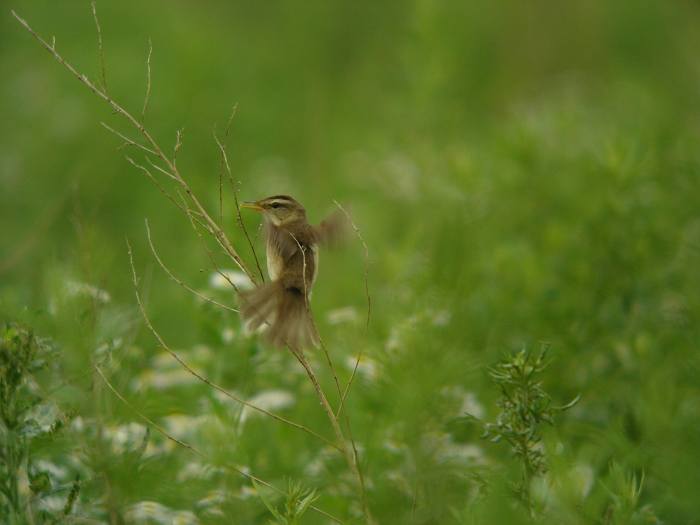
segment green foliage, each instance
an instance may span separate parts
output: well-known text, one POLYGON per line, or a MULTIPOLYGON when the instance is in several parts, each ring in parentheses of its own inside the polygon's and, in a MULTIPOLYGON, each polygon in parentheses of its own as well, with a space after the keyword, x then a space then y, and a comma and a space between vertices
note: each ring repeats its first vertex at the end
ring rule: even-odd
POLYGON ((309 508, 318 498, 316 491, 311 489, 305 488, 302 483, 298 481, 288 480, 287 485, 286 492, 282 497, 282 504, 279 508, 269 496, 265 495, 263 488, 258 484, 254 482, 258 494, 266 507, 275 519, 269 522, 274 525, 299 525, 303 516, 309 509, 309 508))
MULTIPOLYGON (((219 211, 219 161, 211 127, 222 130, 234 102, 240 107, 231 127, 229 158, 242 200, 289 192, 303 202, 315 223, 333 209, 332 198, 350 207, 369 248, 372 315, 366 330, 363 248, 355 243, 338 252, 323 252, 311 306, 343 386, 351 375, 357 353, 364 353, 346 406, 366 478, 369 505, 379 524, 596 524, 633 522, 694 523, 700 513, 700 435, 698 327, 700 323, 700 152, 698 148, 700 4, 659 0, 407 2, 247 2, 220 0, 175 3, 98 0, 109 91, 137 115, 143 107, 148 39, 153 40, 151 101, 144 122, 170 153, 177 129, 186 129, 177 164, 214 217, 221 217, 246 263, 255 264, 234 218, 233 198, 225 185, 219 211), (529 381, 546 385, 544 393, 505 381, 510 405, 486 371, 503 356, 548 340, 556 358, 529 381), (467 411, 489 423, 499 446, 479 438, 481 426, 458 419, 467 411), (528 475, 532 518, 512 490, 528 475), (558 405, 581 394, 581 401, 557 418, 558 405)), ((148 218, 155 247, 173 274, 199 292, 235 307, 230 288, 217 281, 209 255, 187 220, 122 154, 143 163, 143 156, 102 129, 99 121, 127 133, 120 117, 56 64, 6 12, 0 16, 1 64, 8 73, 0 86, 0 320, 19 319, 62 348, 40 370, 12 361, 24 380, 6 379, 15 399, 1 405, 16 430, 1 437, 13 460, 0 466, 5 480, 18 481, 15 499, 57 519, 69 508, 71 518, 111 523, 267 523, 271 516, 247 479, 229 467, 233 465, 283 489, 289 477, 317 490, 314 505, 350 523, 363 520, 344 461, 328 446, 305 432, 245 409, 190 376, 166 353, 144 325, 134 299, 124 238, 131 242, 147 313, 165 340, 191 367, 242 398, 262 400, 276 412, 328 438, 333 433, 296 361, 244 333, 236 315, 190 295, 163 273, 150 254, 143 219, 148 218), (203 453, 199 457, 149 428, 137 411, 203 453), (130 404, 123 403, 92 370, 95 363, 130 404)), ((87 3, 34 0, 13 6, 84 74, 101 78, 95 30, 87 3)), ((334 377, 323 371, 319 378, 336 408, 334 377)), ((259 253, 263 249, 254 217, 244 216, 259 253)), ((309 509, 302 522, 325 525, 328 519, 309 509)), ((321 371, 324 356, 309 351, 309 359, 321 371)), ((215 262, 232 267, 211 242, 215 262)), ((285 502, 264 494, 282 516, 285 502)), ((17 506, 2 495, 3 513, 17 506)), ((504 379, 517 370, 494 367, 504 379)))
POLYGON ((7 524, 32 523, 36 515, 45 523, 59 523, 62 517, 70 514, 79 489, 77 483, 71 491, 62 515, 53 516, 35 508, 35 502, 52 493, 53 485, 50 473, 42 469, 32 453, 32 442, 54 439, 65 421, 59 419, 54 420, 48 427, 40 420, 45 400, 37 391, 35 374, 47 367, 48 361, 57 357, 56 351, 50 342, 36 337, 29 328, 13 323, 5 323, 0 330, 0 495, 0 519, 7 524), (21 490, 22 476, 27 476, 29 492, 21 490))
POLYGON ((519 460, 522 468, 522 479, 514 485, 516 492, 531 511, 533 510, 530 492, 533 478, 547 473, 547 466, 542 439, 541 428, 542 423, 554 424, 554 417, 556 413, 573 407, 578 401, 578 397, 566 405, 559 407, 552 407, 550 396, 542 389, 541 377, 548 364, 546 360, 546 349, 536 354, 524 348, 507 359, 499 363, 491 370, 489 375, 500 390, 501 395, 498 404, 500 411, 494 423, 485 423, 483 437, 495 443, 504 440, 509 444, 512 452, 519 460))

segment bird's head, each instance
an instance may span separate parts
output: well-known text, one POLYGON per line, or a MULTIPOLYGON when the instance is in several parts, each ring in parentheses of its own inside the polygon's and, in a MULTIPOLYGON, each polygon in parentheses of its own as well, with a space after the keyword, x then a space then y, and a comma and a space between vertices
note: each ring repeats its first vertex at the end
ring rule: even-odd
POLYGON ((276 195, 254 202, 245 202, 241 204, 241 208, 246 208, 255 210, 261 212, 266 220, 276 226, 280 226, 289 224, 306 219, 306 213, 304 207, 293 198, 287 195, 276 195))

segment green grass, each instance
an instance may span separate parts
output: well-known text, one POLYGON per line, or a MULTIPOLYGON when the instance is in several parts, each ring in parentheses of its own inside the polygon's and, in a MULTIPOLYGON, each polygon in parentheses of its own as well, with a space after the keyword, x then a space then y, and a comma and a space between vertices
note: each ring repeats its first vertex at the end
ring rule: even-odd
MULTIPOLYGON (((683 1, 499 2, 149 2, 98 2, 110 93, 138 114, 144 97, 148 38, 153 39, 151 107, 145 121, 159 141, 172 148, 177 128, 185 128, 178 166, 211 211, 218 216, 218 154, 211 128, 223 129, 234 102, 239 106, 229 142, 232 167, 244 200, 289 192, 305 204, 314 222, 333 210, 333 198, 349 206, 370 250, 371 325, 365 330, 364 258, 360 242, 323 255, 312 304, 319 328, 345 384, 358 351, 366 356, 346 406, 367 480, 369 505, 377 522, 402 524, 579 523, 698 523, 700 283, 700 134, 699 6, 683 1), (541 386, 557 407, 580 395, 580 402, 539 428, 547 474, 534 476, 528 491, 534 518, 512 489, 522 478, 522 465, 507 445, 482 439, 480 425, 464 419, 465 412, 495 422, 502 393, 488 372, 507 356, 524 348, 536 351, 547 344, 549 366, 540 374, 541 386), (346 321, 333 324, 333 311, 350 308, 346 321)), ((266 393, 280 404, 275 411, 331 439, 333 433, 308 380, 292 356, 244 335, 237 316, 202 303, 167 278, 150 254, 143 221, 148 218, 159 254, 174 273, 197 289, 233 305, 233 294, 210 286, 211 263, 185 218, 130 164, 100 120, 127 132, 122 120, 49 57, 8 13, 13 8, 91 78, 99 78, 97 42, 88 2, 17 1, 0 15, 0 113, 0 321, 23 322, 60 353, 35 377, 44 409, 30 416, 48 429, 56 418, 66 422, 60 430, 28 441, 31 465, 18 475, 21 494, 37 520, 90 518, 111 523, 182 519, 184 523, 266 523, 274 517, 251 483, 231 468, 244 466, 268 483, 319 497, 313 504, 349 523, 362 521, 356 487, 342 457, 304 432, 248 411, 189 376, 161 349, 143 322, 133 292, 125 238, 129 237, 148 315, 171 347, 212 380, 247 399, 266 393), (200 457, 147 428, 138 411, 203 453, 200 457), (130 406, 119 400, 91 368, 96 361, 130 406), (61 517, 78 475, 81 484, 68 518, 61 517), (51 488, 32 493, 28 479, 44 480, 51 488)), ((231 192, 225 193, 224 224, 245 259, 253 260, 235 223, 231 192)), ((333 405, 338 401, 321 353, 309 353, 333 405)), ((268 505, 284 515, 286 499, 264 493, 268 505)), ((327 519, 307 510, 299 523, 327 523, 327 519)), ((255 217, 245 216, 246 224, 255 232, 255 217)))

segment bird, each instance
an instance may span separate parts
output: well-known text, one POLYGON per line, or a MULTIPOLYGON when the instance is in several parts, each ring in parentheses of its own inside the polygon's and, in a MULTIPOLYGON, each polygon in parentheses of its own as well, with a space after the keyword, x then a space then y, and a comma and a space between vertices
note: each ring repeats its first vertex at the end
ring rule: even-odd
POLYGON ((267 341, 274 347, 288 347, 296 351, 319 346, 320 340, 310 308, 310 298, 319 268, 319 246, 335 246, 347 234, 349 219, 337 210, 316 227, 308 222, 305 208, 295 199, 288 195, 275 195, 256 201, 243 202, 240 207, 260 212, 263 216, 267 266, 269 281, 261 283, 251 290, 239 292, 240 314, 247 329, 253 331, 261 328, 267 341))

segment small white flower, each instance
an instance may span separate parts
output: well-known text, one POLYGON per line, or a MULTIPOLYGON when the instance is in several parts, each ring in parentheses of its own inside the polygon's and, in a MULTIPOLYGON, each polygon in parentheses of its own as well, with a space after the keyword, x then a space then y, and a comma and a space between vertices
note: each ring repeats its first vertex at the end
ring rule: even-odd
POLYGON ((189 371, 183 368, 176 369, 166 370, 161 371, 155 370, 145 370, 135 381, 135 387, 139 389, 147 386, 158 390, 162 390, 177 386, 187 385, 198 381, 189 371))
MULTIPOLYGON (((366 356, 362 356, 357 367, 357 372, 368 380, 372 381, 377 379, 379 372, 379 366, 376 361, 366 356)), ((352 371, 355 367, 357 362, 357 356, 348 356, 345 361, 345 364, 348 369, 352 371)))
POLYGON ((569 472, 569 477, 578 495, 583 499, 588 495, 593 485, 595 475, 591 466, 586 464, 578 464, 569 472))
POLYGON ((177 473, 177 482, 183 482, 189 480, 204 480, 211 479, 215 474, 223 472, 222 469, 206 464, 195 462, 189 462, 177 473))
POLYGON ((153 501, 141 501, 129 507, 126 512, 126 518, 129 523, 154 523, 166 525, 194 525, 199 523, 198 519, 191 511, 175 511, 164 505, 153 501))
POLYGON ((126 425, 104 427, 104 436, 111 441, 111 448, 113 452, 119 454, 125 451, 137 449, 142 443, 147 431, 146 426, 133 422, 126 425))
MULTIPOLYGON (((257 394, 248 400, 248 402, 262 409, 270 411, 278 410, 286 408, 294 404, 295 398, 291 393, 281 390, 266 390, 257 394)), ((243 410, 241 416, 241 422, 243 422, 252 415, 259 414, 259 412, 247 406, 243 410)))
POLYGON ((66 294, 72 297, 79 296, 88 296, 102 303, 107 303, 111 301, 111 297, 108 292, 90 284, 77 281, 70 280, 65 283, 66 294))
POLYGON ((235 332, 231 327, 227 327, 222 330, 221 335, 223 342, 228 344, 232 342, 235 336, 235 332))
POLYGON ((224 269, 210 274, 209 281, 209 287, 219 290, 232 290, 231 282, 240 289, 252 289, 254 284, 247 275, 240 271, 229 269, 224 269))
POLYGON ((44 471, 49 473, 53 477, 63 480, 67 478, 68 474, 68 469, 62 466, 57 465, 48 461, 42 459, 38 461, 33 465, 40 471, 44 471))
POLYGON ((192 435, 201 425, 205 421, 207 416, 199 416, 195 417, 179 414, 174 414, 164 418, 164 425, 170 434, 179 439, 186 439, 192 435))
POLYGON ((452 315, 450 311, 446 310, 440 310, 433 313, 432 320, 432 324, 435 326, 445 326, 449 324, 452 315))
POLYGON ((355 308, 351 306, 340 308, 329 311, 326 315, 327 320, 329 324, 333 325, 344 324, 352 324, 357 322, 359 318, 359 314, 355 308))

